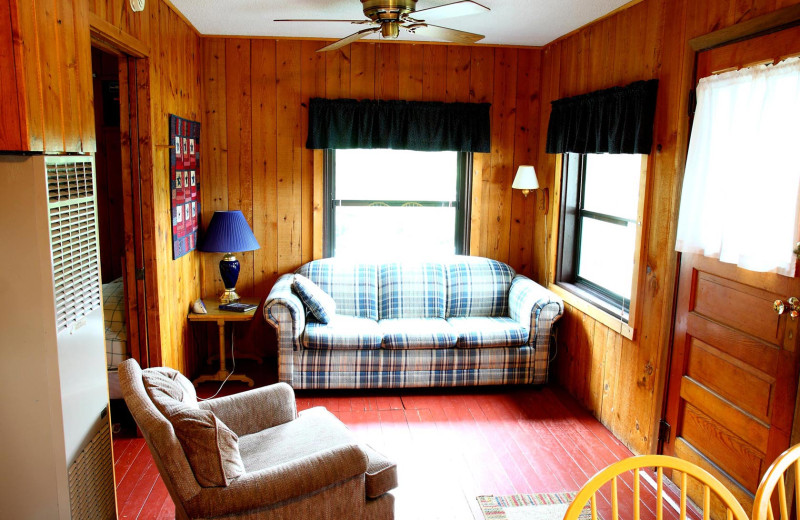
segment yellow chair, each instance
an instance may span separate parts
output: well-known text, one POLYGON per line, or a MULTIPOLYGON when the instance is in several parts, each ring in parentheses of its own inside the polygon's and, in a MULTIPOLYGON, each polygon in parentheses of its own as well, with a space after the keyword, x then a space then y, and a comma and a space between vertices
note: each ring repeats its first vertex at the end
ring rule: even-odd
POLYGON ((795 505, 797 509, 797 518, 800 518, 800 502, 797 498, 800 494, 800 443, 785 451, 774 461, 765 474, 760 483, 754 500, 752 516, 753 520, 773 520, 774 517, 771 500, 774 494, 776 486, 778 487, 778 502, 780 509, 781 519, 789 520, 790 516, 787 500, 787 495, 785 475, 790 468, 794 466, 795 505))
POLYGON ((619 520, 618 488, 617 477, 633 469, 633 520, 640 520, 640 469, 656 467, 657 471, 657 503, 656 510, 657 520, 663 520, 663 469, 672 469, 681 472, 680 520, 685 520, 687 516, 687 493, 688 475, 703 485, 703 519, 710 520, 711 491, 715 493, 727 509, 726 520, 748 520, 747 514, 734 496, 711 474, 699 467, 687 461, 673 457, 661 455, 646 455, 628 458, 617 462, 600 471, 583 486, 565 513, 564 520, 577 520, 588 501, 591 505, 591 519, 597 520, 597 493, 607 482, 611 481, 611 496, 612 518, 604 520, 619 520))

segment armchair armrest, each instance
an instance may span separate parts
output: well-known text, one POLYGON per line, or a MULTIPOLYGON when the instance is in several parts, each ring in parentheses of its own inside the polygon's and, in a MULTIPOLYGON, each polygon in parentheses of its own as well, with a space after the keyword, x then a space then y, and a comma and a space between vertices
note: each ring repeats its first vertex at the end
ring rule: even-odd
POLYGON ((345 444, 280 465, 244 475, 235 480, 227 487, 204 488, 188 502, 187 512, 191 515, 198 515, 206 518, 233 514, 275 504, 311 493, 364 474, 367 468, 368 457, 357 444, 345 444))
POLYGON ((297 417, 296 404, 293 390, 287 383, 279 383, 229 396, 199 402, 200 408, 210 410, 235 433, 240 436, 258 432, 293 420, 297 417))
POLYGON ((509 316, 523 325, 530 328, 529 345, 537 345, 537 337, 549 339, 552 326, 560 317, 563 313, 563 300, 551 291, 522 275, 517 275, 513 278, 509 294, 509 316))

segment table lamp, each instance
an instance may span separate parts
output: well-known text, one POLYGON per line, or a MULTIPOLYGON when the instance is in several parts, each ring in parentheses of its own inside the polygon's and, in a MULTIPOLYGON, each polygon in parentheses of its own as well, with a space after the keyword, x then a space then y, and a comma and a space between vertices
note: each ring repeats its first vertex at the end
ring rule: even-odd
POLYGON ((240 264, 234 255, 234 252, 252 251, 260 248, 258 243, 241 210, 233 211, 215 211, 209 224, 201 250, 207 252, 226 253, 219 264, 220 273, 225 289, 218 299, 222 303, 237 302, 240 298, 235 289, 240 270, 240 264))

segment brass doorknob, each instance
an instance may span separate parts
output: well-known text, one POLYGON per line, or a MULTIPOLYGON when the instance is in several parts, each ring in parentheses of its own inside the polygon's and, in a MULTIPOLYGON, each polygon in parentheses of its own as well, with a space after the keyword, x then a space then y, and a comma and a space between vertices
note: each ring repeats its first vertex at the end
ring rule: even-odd
POLYGON ((783 301, 779 299, 778 299, 774 301, 773 306, 773 310, 777 313, 775 314, 782 315, 784 312, 786 307, 783 301))
POLYGON ((800 300, 796 297, 790 297, 785 302, 779 298, 773 302, 773 309, 778 315, 782 315, 787 309, 790 311, 789 315, 792 320, 796 320, 800 315, 800 300))

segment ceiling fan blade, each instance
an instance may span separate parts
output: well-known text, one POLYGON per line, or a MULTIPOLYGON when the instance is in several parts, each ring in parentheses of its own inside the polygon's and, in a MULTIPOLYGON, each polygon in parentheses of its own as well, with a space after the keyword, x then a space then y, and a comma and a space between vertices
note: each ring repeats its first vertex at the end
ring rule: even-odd
POLYGON ((484 13, 490 11, 490 9, 476 2, 469 0, 463 0, 439 6, 414 11, 411 15, 415 20, 436 20, 446 18, 464 16, 484 13))
POLYGON ((317 50, 316 52, 326 52, 338 49, 358 40, 363 38, 380 30, 380 27, 375 27, 371 28, 365 29, 337 41, 327 46, 317 50))
POLYGON ((456 43, 469 44, 474 43, 484 38, 484 35, 477 34, 423 23, 417 23, 403 27, 410 32, 426 37, 438 40, 443 40, 456 43))
POLYGON ((275 19, 274 22, 338 22, 356 24, 370 24, 374 23, 373 21, 368 19, 358 20, 351 20, 329 19, 275 19))

